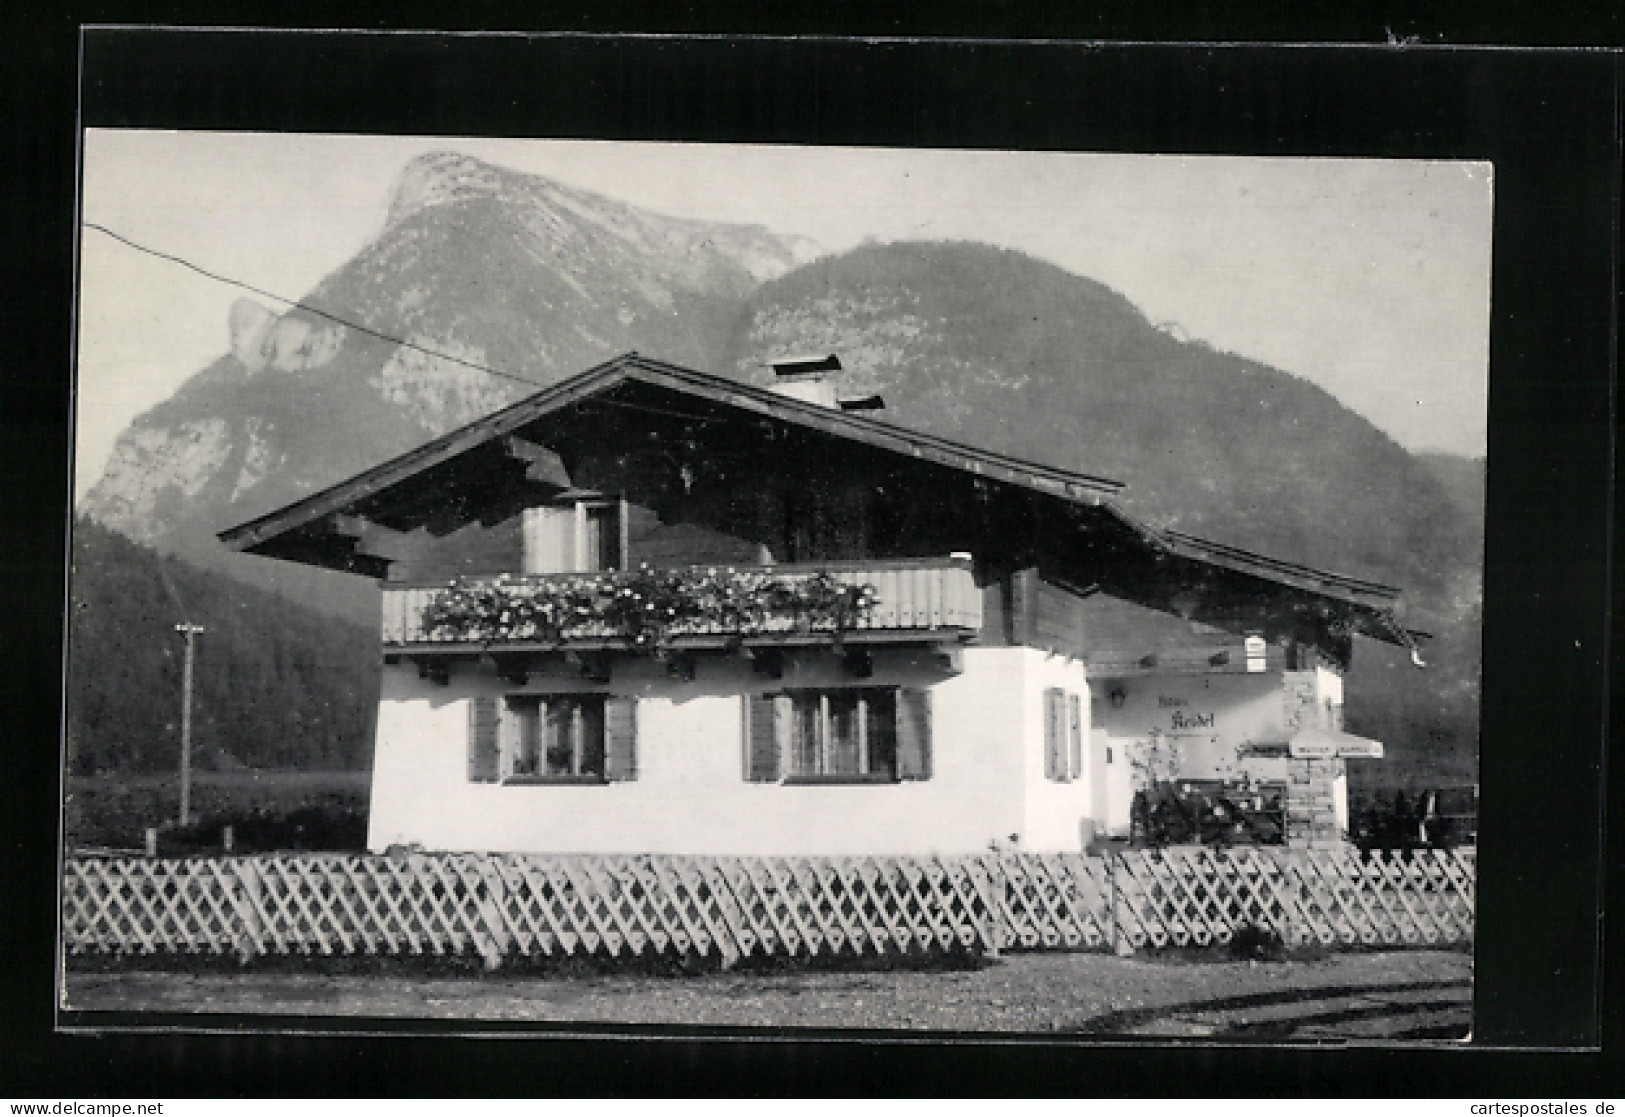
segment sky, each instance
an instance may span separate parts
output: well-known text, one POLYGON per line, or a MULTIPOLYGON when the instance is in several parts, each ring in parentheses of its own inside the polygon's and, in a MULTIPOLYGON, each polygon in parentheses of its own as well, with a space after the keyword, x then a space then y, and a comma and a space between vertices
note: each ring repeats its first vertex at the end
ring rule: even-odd
MULTIPOLYGON (((1311 380, 1409 449, 1482 456, 1486 438, 1492 168, 1485 163, 749 146, 382 136, 167 132, 92 129, 84 134, 81 219, 229 278, 296 300, 381 233, 391 185, 408 159, 432 151, 454 151, 554 179, 668 215, 752 224, 808 237, 834 253, 868 241, 973 240, 1019 250, 1118 289, 1159 325, 1311 380)), ((85 229, 81 232, 75 491, 80 498, 99 476, 118 435, 130 422, 228 350, 228 309, 244 292, 85 229)))

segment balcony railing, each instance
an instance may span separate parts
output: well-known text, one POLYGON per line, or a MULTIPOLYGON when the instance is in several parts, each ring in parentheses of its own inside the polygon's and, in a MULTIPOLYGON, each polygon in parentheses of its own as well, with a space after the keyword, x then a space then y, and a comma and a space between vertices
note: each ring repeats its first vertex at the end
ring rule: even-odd
MULTIPOLYGON (((678 646, 704 646, 741 640, 752 643, 791 643, 840 638, 866 642, 965 637, 981 631, 982 598, 967 560, 953 558, 765 566, 699 567, 664 574, 688 575, 702 603, 659 629, 661 641, 678 646), (759 606, 741 611, 739 587, 761 587, 759 606), (839 599, 837 607, 808 608, 809 600, 839 599), (861 609, 850 607, 863 589, 861 609)), ((622 604, 586 612, 582 601, 606 602, 615 592, 647 586, 637 573, 616 572, 596 574, 504 575, 422 584, 384 586, 382 605, 382 638, 385 648, 452 651, 469 647, 606 646, 639 642, 649 629, 626 622, 622 604), (535 624, 526 618, 543 614, 552 619, 535 624)))

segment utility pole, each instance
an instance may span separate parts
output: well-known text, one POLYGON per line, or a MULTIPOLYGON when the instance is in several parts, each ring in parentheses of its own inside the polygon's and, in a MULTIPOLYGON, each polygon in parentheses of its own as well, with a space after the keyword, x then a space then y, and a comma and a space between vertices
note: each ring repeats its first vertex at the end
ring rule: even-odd
POLYGON ((175 626, 176 631, 182 633, 185 639, 185 654, 183 672, 183 700, 180 775, 180 808, 179 825, 184 828, 190 824, 190 785, 191 717, 194 657, 194 637, 205 631, 203 626, 189 623, 182 623, 175 626))

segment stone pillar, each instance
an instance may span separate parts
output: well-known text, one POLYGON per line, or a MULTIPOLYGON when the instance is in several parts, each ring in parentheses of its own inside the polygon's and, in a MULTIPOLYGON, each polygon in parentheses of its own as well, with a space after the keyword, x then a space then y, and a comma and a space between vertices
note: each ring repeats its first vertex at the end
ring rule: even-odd
POLYGON ((1292 848, 1337 848, 1343 843, 1336 812, 1334 780, 1342 774, 1344 761, 1334 758, 1294 758, 1287 760, 1288 778, 1285 801, 1286 844, 1292 848))

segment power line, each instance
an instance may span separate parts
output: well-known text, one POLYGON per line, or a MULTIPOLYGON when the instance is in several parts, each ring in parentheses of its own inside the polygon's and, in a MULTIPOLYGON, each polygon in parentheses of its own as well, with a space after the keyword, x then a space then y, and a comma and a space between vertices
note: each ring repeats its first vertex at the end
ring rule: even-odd
POLYGON ((84 227, 100 232, 131 248, 151 256, 171 262, 217 282, 237 287, 331 321, 352 330, 479 371, 535 387, 544 387, 541 383, 422 346, 402 338, 397 338, 303 303, 236 279, 213 272, 182 257, 148 247, 98 224, 87 222, 84 227))
MULTIPOLYGON (((182 257, 149 247, 96 223, 86 222, 83 227, 99 232, 139 252, 173 263, 211 280, 242 289, 322 318, 372 337, 481 372, 535 388, 548 386, 539 382, 433 349, 371 328, 237 279, 214 272, 182 257)), ((643 412, 666 415, 701 423, 712 422, 709 418, 666 409, 601 398, 592 402, 643 412)))

